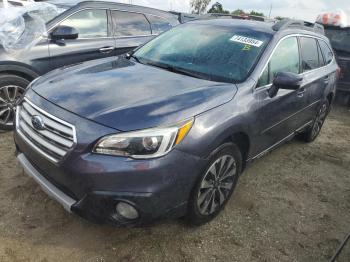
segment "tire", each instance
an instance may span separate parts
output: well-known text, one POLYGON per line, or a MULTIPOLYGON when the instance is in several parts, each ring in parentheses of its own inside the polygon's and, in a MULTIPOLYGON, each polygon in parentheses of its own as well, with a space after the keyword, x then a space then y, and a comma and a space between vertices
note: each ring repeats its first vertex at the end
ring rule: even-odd
POLYGON ((319 108, 317 112, 317 114, 311 127, 309 128, 304 132, 299 135, 299 136, 304 142, 309 143, 314 141, 318 136, 323 126, 325 120, 330 110, 330 104, 328 100, 324 100, 319 108))
POLYGON ((0 74, 0 130, 13 130, 13 122, 15 115, 15 106, 18 100, 23 94, 30 82, 28 80, 18 76, 10 74, 0 74))
POLYGON ((234 190, 242 170, 242 155, 238 147, 232 143, 226 143, 219 148, 209 159, 209 163, 200 176, 192 191, 188 206, 188 210, 186 218, 188 223, 191 225, 196 226, 202 225, 214 219, 224 208, 231 196, 234 190), (216 176, 212 173, 217 172, 216 176))

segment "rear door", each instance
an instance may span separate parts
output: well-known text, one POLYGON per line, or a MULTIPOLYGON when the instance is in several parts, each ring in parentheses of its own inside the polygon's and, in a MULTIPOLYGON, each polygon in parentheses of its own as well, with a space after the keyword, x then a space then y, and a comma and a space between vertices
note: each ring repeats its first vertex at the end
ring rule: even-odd
POLYGON ((310 121, 315 117, 317 109, 321 99, 323 98, 325 87, 330 83, 332 76, 327 70, 320 47, 316 38, 310 37, 299 37, 301 52, 302 70, 304 79, 302 87, 305 91, 304 97, 307 97, 305 107, 301 115, 304 122, 310 121))
POLYGON ((149 22, 146 18, 144 14, 124 11, 111 10, 112 18, 112 22, 114 26, 114 33, 116 40, 116 55, 124 54, 129 51, 134 49, 140 45, 150 40, 154 37, 152 34, 151 26, 149 22))
POLYGON ((59 25, 74 27, 78 32, 78 39, 58 40, 56 41, 50 40, 49 47, 51 65, 55 68, 60 67, 81 62, 115 55, 115 40, 112 35, 110 25, 108 18, 108 10, 104 9, 87 9, 76 12, 62 21, 59 25))

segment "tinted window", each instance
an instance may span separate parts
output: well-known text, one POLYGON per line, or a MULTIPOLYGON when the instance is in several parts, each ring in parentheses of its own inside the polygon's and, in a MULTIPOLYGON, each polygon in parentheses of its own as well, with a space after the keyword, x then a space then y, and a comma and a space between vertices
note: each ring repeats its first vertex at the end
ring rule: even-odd
POLYGON ((79 34, 78 38, 88 38, 103 37, 107 37, 108 35, 107 17, 106 10, 86 10, 76 13, 65 20, 60 24, 63 25, 73 27, 77 30, 79 34))
POLYGON ((271 83, 278 72, 289 72, 299 74, 299 53, 298 42, 296 37, 291 37, 284 40, 279 44, 271 58, 269 63, 263 73, 258 82, 258 86, 262 86, 267 85, 271 83))
POLYGON ((333 60, 333 53, 327 44, 323 41, 319 41, 320 46, 325 60, 325 63, 328 64, 333 60))
POLYGON ((152 32, 154 34, 159 34, 172 28, 172 25, 166 20, 160 17, 154 16, 149 16, 147 17, 151 24, 152 32))
POLYGON ((317 44, 316 39, 307 37, 301 37, 300 40, 301 45, 302 63, 303 72, 306 72, 319 67, 320 66, 319 59, 318 48, 317 44))
POLYGON ((261 54, 271 38, 271 34, 247 29, 214 25, 190 23, 175 27, 149 42, 137 51, 135 55, 141 62, 150 64, 170 70, 189 74, 195 77, 214 81, 225 82, 240 82, 246 79, 261 54))
POLYGON ((143 14, 132 13, 119 11, 112 11, 114 23, 116 24, 116 32, 117 36, 130 36, 149 35, 151 34, 151 30, 149 22, 147 20, 143 14))

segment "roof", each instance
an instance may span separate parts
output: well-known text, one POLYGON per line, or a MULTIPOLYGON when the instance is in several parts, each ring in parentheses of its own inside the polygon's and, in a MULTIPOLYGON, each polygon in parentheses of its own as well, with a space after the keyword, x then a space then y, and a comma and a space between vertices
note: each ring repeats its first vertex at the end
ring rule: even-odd
POLYGON ((71 7, 75 7, 75 6, 80 8, 85 7, 102 7, 115 8, 122 9, 126 11, 132 11, 145 13, 162 16, 171 17, 175 17, 175 15, 169 12, 158 9, 147 7, 135 5, 120 3, 116 1, 110 0, 99 0, 91 1, 71 0, 49 0, 46 2, 50 3, 63 6, 71 7))
POLYGON ((210 25, 228 27, 240 27, 248 30, 255 31, 259 31, 267 33, 272 35, 276 33, 277 32, 272 29, 273 23, 267 22, 254 21, 248 20, 228 19, 210 19, 208 20, 197 20, 189 22, 190 23, 194 23, 210 25))

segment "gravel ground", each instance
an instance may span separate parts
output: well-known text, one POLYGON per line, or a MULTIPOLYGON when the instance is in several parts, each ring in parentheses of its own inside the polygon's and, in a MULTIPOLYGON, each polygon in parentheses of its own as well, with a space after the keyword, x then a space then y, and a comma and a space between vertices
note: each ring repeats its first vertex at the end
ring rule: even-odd
MULTIPOLYGON (((313 144, 306 144, 294 140, 257 161, 246 170, 224 212, 212 222, 199 228, 190 228, 180 220, 163 221, 151 227, 139 228, 117 228, 92 224, 74 215, 66 213, 57 203, 47 197, 35 183, 25 175, 15 160, 11 133, 0 133, 0 261, 212 261, 328 261, 350 229, 350 108, 336 106, 326 122, 320 137, 313 144)), ((350 242, 341 255, 339 261, 350 262, 350 242)))

